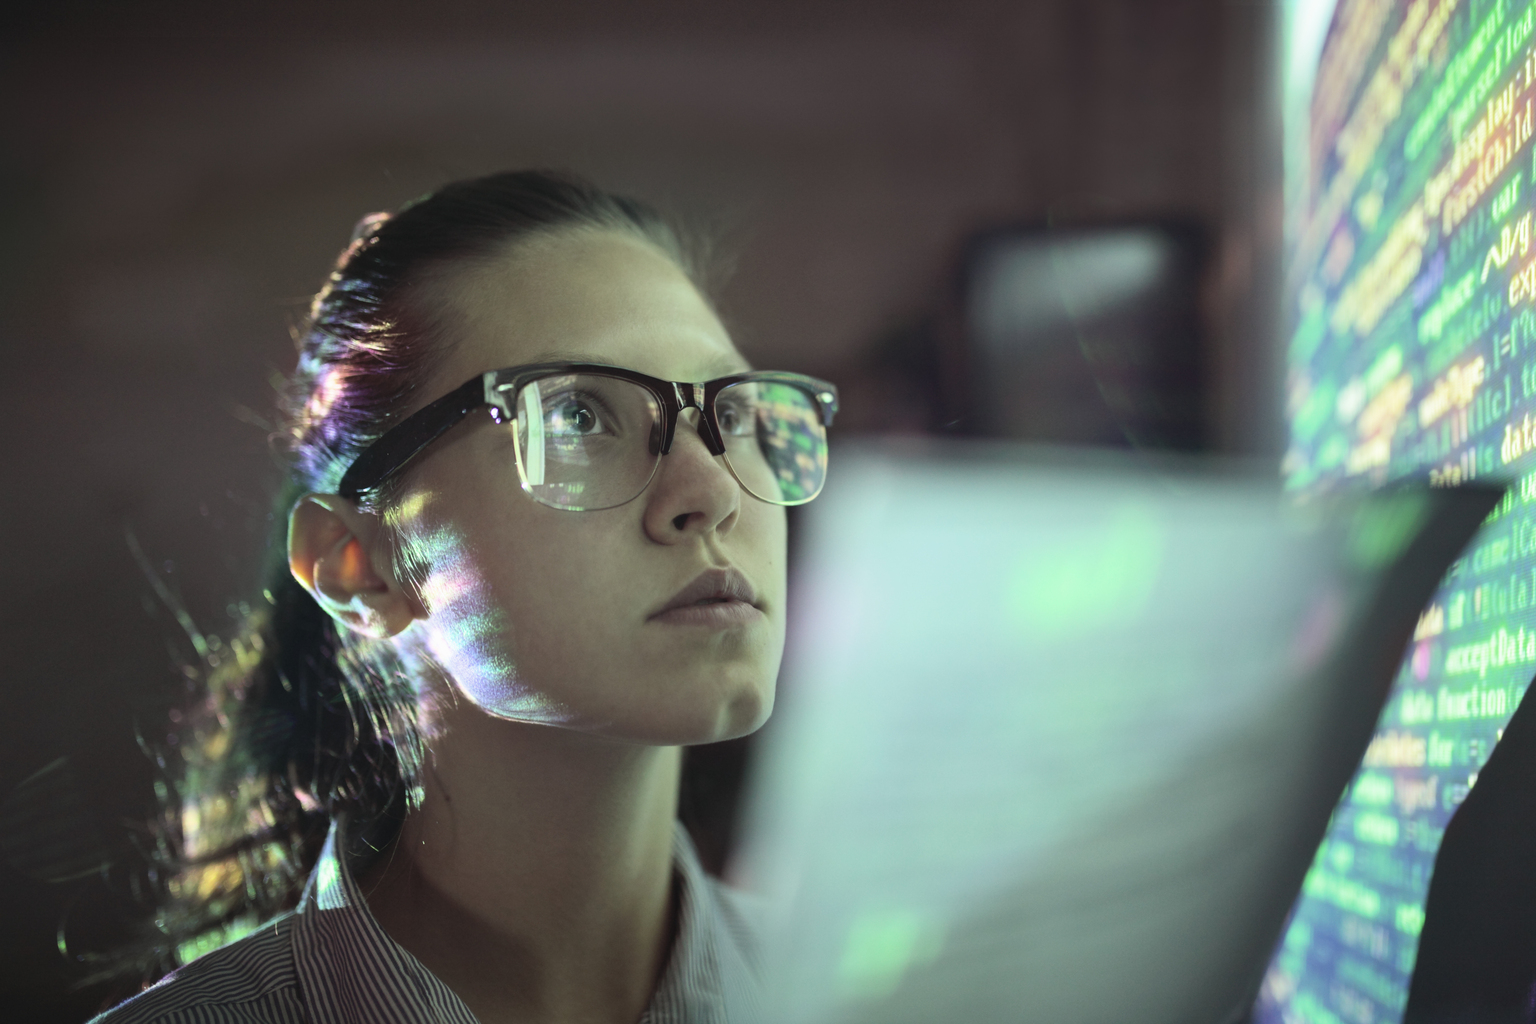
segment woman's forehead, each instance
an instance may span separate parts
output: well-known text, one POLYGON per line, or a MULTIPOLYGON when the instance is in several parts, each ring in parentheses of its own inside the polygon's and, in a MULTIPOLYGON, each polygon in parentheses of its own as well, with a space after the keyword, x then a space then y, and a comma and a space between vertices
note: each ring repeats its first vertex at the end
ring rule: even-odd
POLYGON ((625 366, 671 379, 704 379, 747 367, 716 315, 683 271, 654 245, 617 231, 583 230, 536 238, 520 243, 493 260, 475 265, 447 278, 443 299, 455 344, 444 370, 451 382, 493 368, 556 360, 589 361, 625 366))
MULTIPOLYGON (((697 363, 697 371, 680 375, 661 375, 666 378, 692 383, 700 383, 716 378, 744 372, 752 369, 749 363, 733 349, 728 352, 718 352, 697 363)), ((619 362, 600 351, 551 348, 535 354, 526 363, 598 363, 622 366, 647 372, 644 367, 619 362)))

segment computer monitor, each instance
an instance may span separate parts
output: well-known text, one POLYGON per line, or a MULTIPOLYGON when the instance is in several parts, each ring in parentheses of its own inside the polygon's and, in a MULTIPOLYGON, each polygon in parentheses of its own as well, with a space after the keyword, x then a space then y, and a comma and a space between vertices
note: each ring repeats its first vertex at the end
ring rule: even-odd
POLYGON ((1199 451, 1208 441, 1207 361, 1198 303, 1206 250, 1202 229, 1192 221, 1168 219, 1071 225, 1032 224, 997 227, 970 238, 961 260, 958 344, 943 352, 950 423, 958 433, 1044 443, 1199 451))
POLYGON ((1499 479, 1513 485, 1424 611, 1365 760, 1337 809, 1267 977, 1257 1020, 1389 1022, 1401 1019, 1415 966, 1428 888, 1446 823, 1472 787, 1536 671, 1536 301, 1536 244, 1532 221, 1533 131, 1536 127, 1536 6, 1519 0, 1292 0, 1283 6, 1286 161, 1286 271, 1288 446, 1283 465, 1289 487, 1307 494, 1413 478, 1440 485, 1499 479))

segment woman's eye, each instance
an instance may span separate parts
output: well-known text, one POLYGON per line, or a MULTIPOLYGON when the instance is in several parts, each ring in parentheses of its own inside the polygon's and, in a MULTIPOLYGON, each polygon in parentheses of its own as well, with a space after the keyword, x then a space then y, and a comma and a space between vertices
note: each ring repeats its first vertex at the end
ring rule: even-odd
POLYGON ((732 403, 719 403, 716 410, 719 427, 722 433, 730 435, 738 435, 750 432, 752 428, 752 417, 750 411, 732 403))
POLYGON ((579 399, 569 398, 554 402, 546 410, 546 431, 552 434, 565 435, 587 435, 600 432, 602 425, 595 410, 587 403, 579 399))

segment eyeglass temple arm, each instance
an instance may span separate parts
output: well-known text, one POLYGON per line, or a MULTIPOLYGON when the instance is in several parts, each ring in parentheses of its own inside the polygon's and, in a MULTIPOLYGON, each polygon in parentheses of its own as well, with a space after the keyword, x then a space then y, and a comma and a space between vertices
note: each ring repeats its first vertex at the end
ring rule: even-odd
POLYGON ((401 470, 427 447, 480 406, 486 404, 485 385, 482 377, 476 377, 455 390, 424 407, 384 434, 361 454, 344 475, 338 487, 339 496, 355 501, 362 495, 376 489, 401 470))

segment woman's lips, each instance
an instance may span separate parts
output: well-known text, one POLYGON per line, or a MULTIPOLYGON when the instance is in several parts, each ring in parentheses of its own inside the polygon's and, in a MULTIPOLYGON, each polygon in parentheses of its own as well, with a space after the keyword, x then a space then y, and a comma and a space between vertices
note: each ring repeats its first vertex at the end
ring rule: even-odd
POLYGON ((757 607, 755 590, 743 574, 733 569, 708 569, 679 591, 667 602, 648 617, 648 621, 680 625, 723 627, 742 625, 759 619, 764 613, 757 607))
POLYGON ((737 600, 724 600, 669 609, 652 616, 650 621, 678 625, 693 625, 713 627, 727 627, 746 624, 761 618, 763 613, 753 605, 737 600))

